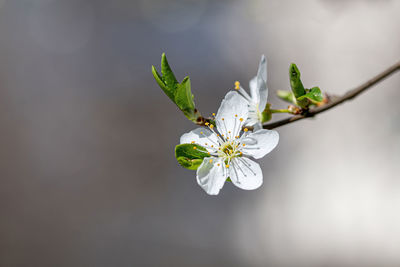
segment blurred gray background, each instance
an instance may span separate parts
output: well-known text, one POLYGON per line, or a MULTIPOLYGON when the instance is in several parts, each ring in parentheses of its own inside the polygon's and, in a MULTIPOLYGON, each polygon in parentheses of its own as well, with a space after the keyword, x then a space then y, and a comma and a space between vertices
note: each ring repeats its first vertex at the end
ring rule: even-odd
POLYGON ((159 66, 161 53, 165 51, 178 78, 190 75, 197 106, 205 116, 217 110, 221 100, 237 79, 244 85, 255 75, 261 54, 268 58, 268 83, 271 101, 276 109, 286 106, 273 95, 275 90, 288 88, 288 67, 291 62, 298 63, 306 86, 320 86, 324 91, 340 94, 368 79, 400 59, 400 0, 339 1, 329 0, 300 1, 112 0, 0 0, 0 266, 292 266, 400 266, 400 74, 392 76, 352 102, 336 108, 317 117, 279 128, 280 142, 275 150, 260 161, 264 175, 264 185, 256 191, 246 192, 226 184, 218 197, 210 197, 196 184, 194 172, 181 168, 173 158, 174 148, 182 134, 194 128, 168 99, 154 81, 150 69, 152 64, 159 66))

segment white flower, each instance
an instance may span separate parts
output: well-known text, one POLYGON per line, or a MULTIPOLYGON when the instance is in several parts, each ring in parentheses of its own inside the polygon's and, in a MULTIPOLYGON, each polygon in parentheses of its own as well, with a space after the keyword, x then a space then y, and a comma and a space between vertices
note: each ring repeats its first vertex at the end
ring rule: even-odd
POLYGON ((203 159, 202 163, 197 170, 197 182, 209 195, 217 195, 228 177, 229 177, 233 184, 242 189, 248 190, 252 190, 260 187, 263 181, 262 171, 260 165, 247 157, 252 157, 256 159, 261 158, 271 151, 278 144, 279 136, 276 131, 266 130, 262 129, 255 132, 248 132, 246 127, 242 132, 242 127, 248 116, 248 106, 246 101, 235 91, 231 91, 225 97, 215 117, 216 127, 211 124, 207 124, 207 127, 201 127, 183 135, 180 140, 180 144, 187 143, 195 143, 206 148, 210 156, 203 159))
POLYGON ((241 87, 239 82, 235 82, 235 88, 246 101, 247 101, 249 110, 248 118, 245 125, 249 126, 253 126, 255 130, 262 129, 262 113, 266 107, 268 95, 267 80, 266 60, 264 55, 262 55, 259 65, 257 76, 252 79, 249 83, 250 91, 251 96, 241 87))

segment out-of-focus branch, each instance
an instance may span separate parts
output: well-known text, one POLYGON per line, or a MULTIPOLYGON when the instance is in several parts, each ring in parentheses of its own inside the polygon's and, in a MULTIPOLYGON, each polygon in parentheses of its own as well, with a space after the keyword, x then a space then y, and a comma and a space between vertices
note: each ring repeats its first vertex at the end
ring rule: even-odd
POLYGON ((350 90, 343 95, 338 97, 332 96, 333 97, 328 97, 328 101, 324 104, 318 107, 309 110, 303 111, 303 113, 299 115, 295 115, 275 122, 264 124, 263 127, 265 129, 273 129, 297 121, 307 118, 312 117, 320 113, 330 109, 346 101, 350 100, 354 98, 376 84, 380 82, 392 74, 400 70, 400 61, 387 69, 366 82, 355 88, 350 90))

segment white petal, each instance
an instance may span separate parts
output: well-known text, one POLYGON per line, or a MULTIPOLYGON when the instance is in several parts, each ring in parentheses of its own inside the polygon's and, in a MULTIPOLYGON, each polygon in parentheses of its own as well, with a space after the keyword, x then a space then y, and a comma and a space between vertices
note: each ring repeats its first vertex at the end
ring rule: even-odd
POLYGON ((236 92, 232 91, 227 93, 224 99, 223 99, 216 116, 216 124, 218 131, 226 136, 228 136, 228 131, 232 131, 229 135, 234 136, 239 134, 240 128, 240 118, 242 118, 244 123, 246 121, 248 114, 248 105, 246 100, 236 92))
POLYGON ((252 78, 249 83, 250 92, 252 100, 255 104, 258 104, 260 100, 259 89, 258 91, 257 80, 257 76, 256 76, 252 78))
POLYGON ((254 129, 253 130, 254 132, 262 129, 262 123, 259 121, 258 121, 253 125, 254 129))
POLYGON ((242 189, 247 190, 252 190, 256 189, 262 185, 263 181, 263 177, 261 169, 259 164, 245 157, 238 158, 234 158, 231 163, 230 169, 230 179, 234 185, 242 189))
POLYGON ((259 104, 259 108, 261 112, 264 110, 266 105, 268 96, 267 79, 267 69, 266 60, 264 55, 262 55, 259 65, 257 76, 252 79, 249 84, 252 98, 255 103, 259 104))
POLYGON ((183 134, 180 139, 180 144, 188 143, 192 143, 194 141, 195 143, 200 145, 204 147, 209 151, 214 151, 214 149, 210 147, 212 144, 215 148, 219 145, 218 140, 218 138, 213 132, 206 128, 202 127, 200 127, 188 133, 183 134))
POLYGON ((209 157, 204 159, 202 163, 197 170, 197 174, 196 176, 198 184, 205 190, 207 194, 212 195, 218 195, 219 191, 223 186, 227 178, 226 171, 223 164, 223 160, 218 158, 213 158, 209 157), (210 164, 210 159, 212 161, 210 164), (217 165, 220 164, 220 166, 217 165))
POLYGON ((242 144, 246 145, 240 149, 245 154, 254 157, 256 160, 263 157, 275 148, 279 141, 279 136, 278 132, 271 130, 261 129, 249 134, 244 138, 241 141, 242 144))
POLYGON ((267 65, 266 60, 264 55, 262 55, 259 66, 257 77, 257 85, 259 92, 260 98, 259 107, 261 112, 264 110, 267 103, 268 96, 267 79, 267 65))
POLYGON ((260 123, 258 119, 259 118, 253 117, 250 118, 249 117, 245 124, 245 126, 253 126, 258 123, 260 123))

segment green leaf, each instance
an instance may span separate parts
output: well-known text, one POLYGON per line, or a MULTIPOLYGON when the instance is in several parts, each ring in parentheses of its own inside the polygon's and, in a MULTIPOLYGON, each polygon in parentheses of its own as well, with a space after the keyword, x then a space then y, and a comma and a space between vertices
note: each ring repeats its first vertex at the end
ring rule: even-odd
POLYGON ((167 87, 171 89, 175 89, 178 83, 173 72, 170 67, 167 60, 165 53, 162 54, 161 65, 161 72, 163 76, 163 80, 167 87))
POLYGON ((172 101, 174 97, 174 92, 167 87, 163 80, 163 79, 157 71, 155 67, 153 65, 152 68, 152 72, 153 76, 158 84, 161 88, 172 101))
POLYGON ((302 100, 307 99, 309 100, 314 104, 318 103, 322 101, 323 101, 323 96, 321 91, 319 87, 314 87, 310 89, 308 89, 306 94, 296 99, 299 101, 304 101, 302 100))
POLYGON ((203 147, 197 144, 180 144, 175 147, 175 156, 179 164, 184 167, 191 170, 195 170, 200 166, 202 162, 205 157, 209 157, 207 150, 203 147))
POLYGON ((181 83, 177 85, 177 89, 175 95, 174 101, 179 108, 183 111, 186 117, 190 120, 196 120, 195 111, 195 105, 193 99, 194 97, 191 92, 191 86, 190 79, 189 77, 185 77, 181 83))
POLYGON ((162 76, 159 74, 154 66, 152 66, 152 73, 156 81, 161 88, 170 99, 175 103, 188 119, 196 123, 201 116, 201 114, 196 110, 195 105, 193 99, 194 97, 191 92, 191 85, 189 77, 185 77, 181 83, 178 82, 173 72, 170 67, 165 54, 163 52, 161 62, 161 70, 162 76))
POLYGON ((292 63, 289 69, 290 83, 292 91, 293 92, 295 97, 298 98, 303 95, 305 94, 305 90, 300 78, 300 72, 296 65, 297 64, 292 63))
POLYGON ((278 90, 277 92, 277 96, 281 99, 289 103, 295 104, 296 106, 296 99, 293 93, 294 92, 283 90, 278 90))

